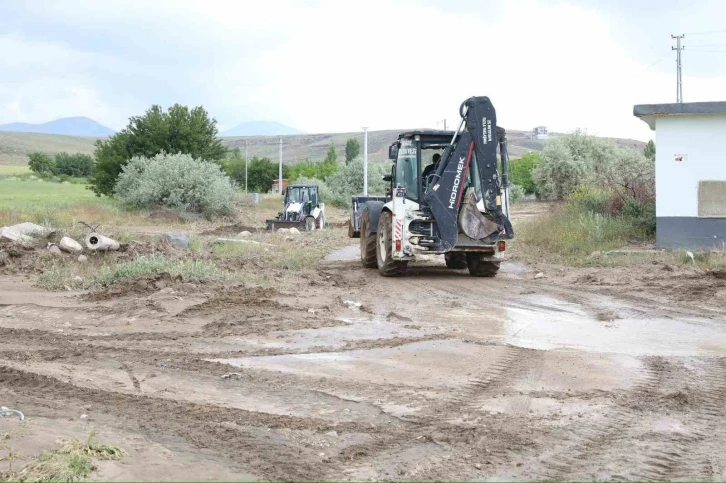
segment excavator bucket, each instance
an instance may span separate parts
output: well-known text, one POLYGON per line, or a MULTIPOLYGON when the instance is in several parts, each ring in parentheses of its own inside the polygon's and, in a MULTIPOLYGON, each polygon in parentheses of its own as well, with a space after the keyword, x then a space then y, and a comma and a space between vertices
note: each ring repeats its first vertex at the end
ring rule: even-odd
POLYGON ((473 190, 469 189, 462 204, 459 216, 459 227, 463 233, 475 240, 486 240, 492 242, 498 240, 498 235, 503 228, 486 218, 479 210, 476 203, 476 198, 473 190))

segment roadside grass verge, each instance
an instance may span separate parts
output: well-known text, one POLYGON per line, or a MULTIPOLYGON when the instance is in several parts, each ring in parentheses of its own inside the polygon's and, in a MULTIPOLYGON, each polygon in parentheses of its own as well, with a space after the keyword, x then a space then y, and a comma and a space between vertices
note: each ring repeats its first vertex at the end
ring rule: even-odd
POLYGON ((61 438, 58 442, 58 448, 44 451, 31 462, 17 475, 19 481, 28 482, 52 482, 56 481, 71 482, 86 480, 94 469, 96 460, 118 460, 126 456, 126 452, 119 447, 94 443, 95 432, 92 432, 87 441, 83 443, 74 438, 61 438))
POLYGON ((156 255, 145 257, 138 257, 132 261, 120 263, 113 266, 104 266, 91 281, 92 286, 106 287, 120 281, 130 279, 167 273, 173 276, 179 276, 186 281, 222 281, 228 278, 227 274, 214 263, 202 260, 191 260, 187 259, 175 260, 170 260, 163 256, 156 255))
POLYGON ((96 263, 78 263, 74 259, 60 260, 47 257, 40 261, 42 273, 38 276, 37 285, 42 288, 50 291, 69 290, 98 290, 124 280, 152 276, 167 273, 174 277, 179 276, 185 281, 228 281, 234 278, 232 274, 220 268, 214 262, 196 259, 183 259, 173 260, 161 255, 139 256, 132 261, 117 263, 112 258, 96 263))
POLYGON ((584 212, 566 207, 555 212, 542 215, 533 220, 522 223, 517 229, 517 237, 513 246, 516 253, 529 263, 543 261, 581 266, 590 265, 594 260, 590 255, 597 252, 604 252, 623 247, 631 243, 643 242, 648 239, 642 230, 625 218, 609 216, 591 212, 584 212))

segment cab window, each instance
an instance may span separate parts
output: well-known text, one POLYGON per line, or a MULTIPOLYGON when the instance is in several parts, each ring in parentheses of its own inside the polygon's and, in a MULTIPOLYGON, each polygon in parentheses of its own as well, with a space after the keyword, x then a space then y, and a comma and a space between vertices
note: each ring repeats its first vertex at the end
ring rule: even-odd
POLYGON ((419 190, 418 175, 419 171, 418 166, 418 154, 417 143, 412 139, 401 139, 398 151, 396 166, 396 184, 404 187, 407 191, 406 197, 413 200, 418 200, 419 194, 419 190))

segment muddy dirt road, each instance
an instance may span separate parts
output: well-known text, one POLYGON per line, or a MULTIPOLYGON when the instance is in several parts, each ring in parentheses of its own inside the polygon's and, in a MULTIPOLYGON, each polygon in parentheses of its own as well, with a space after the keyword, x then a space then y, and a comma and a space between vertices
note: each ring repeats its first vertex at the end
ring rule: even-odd
MULTIPOLYGON (((726 413, 726 328, 723 305, 724 280, 699 280, 685 288, 688 274, 673 274, 655 266, 637 279, 568 271, 535 279, 531 269, 513 262, 504 265, 498 279, 476 279, 435 262, 417 263, 406 278, 388 280, 360 267, 355 246, 331 254, 315 275, 301 278, 295 291, 186 284, 162 279, 148 282, 135 294, 86 297, 37 291, 15 276, 0 280, 0 405, 20 408, 27 414, 30 433, 16 444, 29 453, 52 442, 50 435, 83 435, 93 430, 131 453, 122 462, 103 462, 96 479, 429 480, 726 480, 726 413), (705 285, 709 288, 698 297, 678 300, 677 292, 705 285)), ((18 422, 0 417, 0 433, 18 422)))

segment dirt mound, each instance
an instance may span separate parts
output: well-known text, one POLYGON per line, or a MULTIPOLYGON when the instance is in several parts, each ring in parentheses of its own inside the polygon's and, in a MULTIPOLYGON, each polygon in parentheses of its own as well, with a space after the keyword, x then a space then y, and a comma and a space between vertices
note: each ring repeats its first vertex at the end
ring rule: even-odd
POLYGON ((247 288, 236 286, 222 289, 216 292, 212 299, 183 311, 184 315, 194 314, 197 315, 212 315, 230 311, 237 311, 242 307, 280 308, 281 304, 273 298, 280 293, 275 288, 247 288))
POLYGON ((157 275, 148 276, 125 280, 116 283, 106 288, 99 292, 88 294, 81 297, 86 301, 103 301, 118 297, 130 295, 144 295, 152 293, 169 286, 182 282, 181 275, 173 276, 165 272, 157 275))
POLYGON ((149 219, 156 220, 162 220, 171 223, 181 223, 185 221, 183 217, 179 214, 175 212, 170 210, 163 209, 152 212, 149 216, 149 219))

